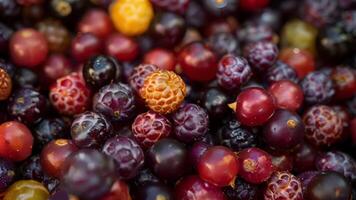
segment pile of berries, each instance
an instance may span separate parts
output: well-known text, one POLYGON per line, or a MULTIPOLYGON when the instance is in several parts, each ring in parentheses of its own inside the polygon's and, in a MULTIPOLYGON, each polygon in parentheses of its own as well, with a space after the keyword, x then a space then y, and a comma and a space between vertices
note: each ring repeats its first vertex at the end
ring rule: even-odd
POLYGON ((356 0, 74 0, 0 0, 0 200, 356 200, 356 0))

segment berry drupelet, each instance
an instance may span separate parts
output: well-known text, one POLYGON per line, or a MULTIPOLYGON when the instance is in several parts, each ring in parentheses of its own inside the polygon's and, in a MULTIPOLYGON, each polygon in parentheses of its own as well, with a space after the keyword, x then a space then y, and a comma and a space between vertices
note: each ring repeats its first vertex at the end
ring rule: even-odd
POLYGON ((258 43, 251 44, 247 46, 246 47, 245 54, 248 61, 254 69, 258 70, 259 71, 265 71, 272 67, 276 60, 278 55, 278 49, 276 45, 270 42, 256 42, 258 43))
POLYGON ((326 74, 319 71, 315 71, 315 72, 310 73, 302 80, 300 84, 304 93, 304 97, 306 102, 309 104, 320 104, 329 102, 334 95, 335 93, 334 86, 332 81, 326 74))

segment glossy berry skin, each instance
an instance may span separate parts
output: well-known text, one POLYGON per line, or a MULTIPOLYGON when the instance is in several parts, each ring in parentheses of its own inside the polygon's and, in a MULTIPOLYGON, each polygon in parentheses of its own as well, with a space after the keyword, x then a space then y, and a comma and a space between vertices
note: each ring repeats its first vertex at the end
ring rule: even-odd
POLYGON ((292 67, 285 63, 281 61, 277 61, 272 67, 268 69, 265 76, 268 83, 272 84, 278 81, 284 80, 288 80, 294 82, 294 83, 298 83, 298 76, 296 71, 292 67))
POLYGON ((96 150, 88 149, 81 149, 70 156, 65 162, 63 166, 61 183, 63 187, 66 191, 79 197, 85 199, 97 199, 106 193, 109 192, 114 182, 114 177, 115 165, 112 159, 96 150))
POLYGON ((256 42, 258 43, 251 44, 246 47, 246 58, 253 68, 259 71, 265 71, 269 69, 275 62, 277 58, 278 54, 278 49, 276 45, 271 42, 256 42))
POLYGON ((243 179, 249 183, 255 184, 259 184, 269 179, 269 178, 273 172, 273 166, 272 162, 271 157, 268 153, 258 148, 252 147, 253 148, 248 148, 243 150, 239 152, 239 167, 240 169, 239 174, 243 179))
POLYGON ((227 198, 227 199, 232 200, 236 199, 237 200, 253 200, 257 199, 258 195, 258 187, 259 186, 248 183, 242 179, 240 178, 238 178, 235 180, 234 187, 228 186, 223 188, 224 193, 227 198))
POLYGON ((181 180, 180 180, 175 189, 175 199, 186 200, 194 199, 197 200, 203 200, 207 199, 212 200, 225 200, 224 194, 220 188, 214 185, 204 181, 197 176, 187 176, 189 177, 185 177, 181 180))
POLYGON ((61 171, 63 167, 63 164, 67 158, 68 157, 74 152, 78 151, 78 147, 70 140, 62 139, 58 139, 49 143, 42 149, 40 162, 44 172, 49 175, 55 177, 60 178, 61 175, 61 171))
POLYGON ((202 141, 197 141, 199 142, 194 143, 190 149, 189 150, 188 159, 189 157, 189 163, 193 165, 194 168, 197 168, 197 166, 201 157, 211 145, 206 142, 202 141))
POLYGON ((29 68, 35 68, 45 60, 47 56, 48 52, 48 45, 46 40, 44 36, 39 32, 33 29, 27 28, 29 29, 22 29, 14 33, 11 38, 9 45, 10 50, 10 54, 13 62, 17 65, 29 68))
POLYGON ((85 112, 80 114, 75 117, 72 123, 71 128, 71 136, 74 142, 78 147, 85 148, 99 148, 103 146, 106 140, 114 136, 112 129, 112 126, 109 120, 102 114, 90 111, 85 112))
POLYGON ((305 193, 304 197, 305 199, 318 200, 335 200, 344 199, 346 200, 351 198, 351 193, 352 191, 351 186, 345 177, 335 172, 327 172, 315 176, 309 184, 305 193))
POLYGON ((50 195, 47 189, 40 183, 36 181, 32 180, 20 180, 11 185, 6 192, 4 197, 2 198, 5 200, 20 200, 24 199, 29 200, 46 200, 48 199, 50 195))
POLYGON ((186 95, 186 87, 184 82, 181 77, 173 72, 169 71, 155 71, 147 76, 144 81, 144 83, 140 91, 140 95, 145 101, 148 107, 152 110, 159 113, 164 114, 172 113, 173 111, 177 110, 180 105, 183 101, 186 95))
POLYGON ((193 42, 184 47, 178 54, 178 61, 182 68, 183 72, 187 75, 190 80, 194 81, 205 82, 214 79, 217 71, 217 59, 214 53, 206 46, 202 43, 198 42, 193 42))
POLYGON ((290 111, 286 110, 277 110, 274 114, 265 125, 263 128, 263 139, 270 147, 280 149, 291 149, 302 142, 304 137, 305 128, 302 120, 299 115, 290 111))
POLYGON ((104 153, 112 158, 116 161, 116 172, 117 176, 121 179, 128 179, 132 178, 137 175, 138 171, 143 167, 144 161, 144 153, 138 143, 132 139, 128 137, 121 136, 117 136, 106 141, 106 142, 103 148, 104 153))
POLYGON ((162 179, 169 180, 175 180, 182 176, 186 171, 187 167, 186 163, 188 160, 188 153, 184 144, 172 139, 165 138, 160 140, 150 147, 146 153, 147 164, 158 177, 162 179))
POLYGON ((121 1, 117 1, 111 4, 109 8, 109 13, 112 21, 114 25, 117 30, 125 35, 130 36, 135 36, 140 35, 146 31, 149 27, 149 26, 154 14, 152 6, 149 0, 125 0, 121 1))
POLYGON ((174 71, 175 69, 176 63, 176 59, 175 54, 171 51, 161 48, 156 48, 151 50, 144 55, 143 62, 144 63, 155 65, 160 69, 165 70, 174 71))
POLYGON ((224 116, 230 109, 227 104, 231 102, 229 96, 221 90, 215 87, 212 88, 208 88, 208 89, 204 91, 201 103, 204 108, 208 111, 210 119, 218 119, 224 116))
POLYGON ((84 14, 82 18, 79 22, 78 25, 78 32, 80 32, 84 33, 88 32, 92 33, 100 38, 104 38, 106 37, 112 32, 113 28, 110 18, 104 10, 98 9, 91 9, 84 14))
POLYGON ((3 69, 1 67, 0 72, 0 100, 5 100, 11 95, 12 87, 12 80, 8 73, 3 69))
POLYGON ((290 200, 303 200, 303 196, 302 187, 301 183, 298 178, 288 172, 275 172, 271 177, 268 182, 264 194, 264 199, 267 200, 287 199, 290 200))
POLYGON ((185 12, 188 8, 188 6, 191 1, 192 0, 150 0, 153 5, 162 9, 165 10, 179 13, 180 14, 184 14, 185 12))
POLYGON ((203 154, 198 163, 198 170, 200 178, 214 185, 221 187, 230 185, 234 180, 236 176, 239 171, 238 159, 234 152, 227 148, 222 146, 215 146, 210 148, 203 154))
POLYGON ((172 119, 174 126, 174 132, 176 137, 180 140, 187 143, 195 141, 200 139, 204 135, 208 132, 209 118, 207 112, 201 107, 195 104, 182 104, 177 111, 172 114, 172 119))
POLYGON ((338 172, 353 182, 356 180, 356 162, 354 158, 353 158, 349 155, 340 151, 328 151, 330 152, 323 153, 316 158, 315 165, 316 163, 316 168, 321 171, 333 171, 338 172))
POLYGON ((9 121, 0 125, 0 157, 14 161, 20 161, 24 160, 30 156, 32 152, 33 142, 33 137, 29 129, 23 124, 19 122, 13 121, 9 121))
POLYGON ((84 79, 86 83, 87 84, 91 87, 97 89, 98 89, 112 82, 116 77, 116 64, 113 58, 107 56, 99 55, 100 56, 95 56, 86 61, 82 70, 84 79))
POLYGON ((307 172, 300 173, 298 176, 299 179, 301 183, 302 187, 303 195, 305 195, 306 190, 308 187, 310 183, 316 175, 320 174, 320 172, 318 171, 305 171, 307 172))
POLYGON ((56 83, 53 84, 50 89, 49 99, 58 112, 65 115, 72 115, 81 113, 88 109, 90 101, 90 95, 91 93, 78 73, 72 73, 61 78, 57 79, 56 83))
POLYGON ((330 0, 314 1, 312 0, 308 0, 303 2, 303 11, 302 15, 304 20, 312 24, 318 28, 320 28, 335 21, 335 20, 338 16, 338 2, 330 0))
POLYGON ((128 185, 123 181, 117 180, 112 187, 110 192, 106 194, 102 197, 101 196, 100 200, 114 200, 118 199, 123 200, 131 200, 131 198, 128 185))
POLYGON ((356 75, 355 71, 348 67, 336 67, 338 68, 334 68, 331 74, 331 79, 333 80, 335 91, 335 99, 340 100, 347 99, 351 97, 356 91, 356 75))
POLYGON ((0 180, 1 178, 0 185, 0 191, 3 192, 6 190, 15 179, 15 164, 10 161, 6 159, 1 158, 0 161, 0 180))
POLYGON ((272 116, 275 110, 275 103, 273 97, 265 90, 261 88, 255 87, 250 87, 241 92, 238 96, 236 100, 236 114, 237 120, 241 122, 243 125, 250 126, 257 126, 262 125, 268 121, 272 116))
POLYGON ((302 88, 297 84, 288 80, 281 80, 274 83, 268 88, 268 92, 275 98, 276 105, 278 108, 285 109, 292 111, 296 111, 302 106, 304 99, 304 94, 302 88))
POLYGON ((17 120, 26 124, 32 124, 39 121, 44 114, 45 114, 47 106, 47 103, 45 97, 36 90, 35 89, 27 88, 22 88, 13 92, 13 93, 8 102, 8 111, 11 117, 17 120))
POLYGON ((320 104, 329 102, 334 95, 335 93, 334 86, 332 80, 325 74, 321 72, 317 71, 309 74, 303 79, 300 85, 304 93, 305 101, 310 104, 320 104))
POLYGON ((141 146, 147 148, 151 146, 157 142, 159 140, 168 136, 169 136, 170 132, 171 132, 172 128, 171 122, 163 115, 156 113, 152 111, 148 111, 137 116, 132 125, 132 131, 134 136, 141 146))
POLYGON ((281 50, 279 57, 279 59, 295 69, 299 78, 303 78, 304 77, 311 72, 315 70, 315 64, 314 57, 309 51, 301 49, 295 48, 285 48, 281 50))
POLYGON ((44 64, 43 69, 42 67, 41 79, 44 79, 42 84, 49 84, 49 85, 53 83, 59 78, 68 75, 72 70, 72 66, 71 62, 67 57, 62 54, 51 54, 47 59, 44 64))
POLYGON ((118 33, 113 33, 106 38, 105 43, 105 50, 107 54, 115 58, 119 61, 131 61, 135 60, 139 53, 139 46, 137 42, 133 39, 131 38, 118 33))
POLYGON ((128 81, 132 89, 133 89, 138 95, 140 90, 144 84, 145 78, 152 73, 158 70, 158 68, 156 65, 148 64, 140 64, 134 68, 130 76, 129 75, 128 81))
POLYGON ((90 58, 91 57, 98 54, 102 51, 102 44, 100 38, 95 35, 91 33, 80 33, 74 38, 73 39, 71 45, 71 56, 76 60, 79 62, 83 62, 90 58))
POLYGON ((217 56, 219 58, 220 58, 227 54, 238 55, 240 54, 240 47, 239 42, 238 42, 236 37, 232 34, 227 32, 217 32, 209 37, 207 43, 208 41, 208 45, 213 51, 217 56))
POLYGON ((266 7, 269 3, 271 1, 267 0, 240 0, 240 5, 243 10, 249 12, 255 12, 261 10, 266 7))
POLYGON ((67 132, 67 127, 64 121, 60 118, 47 118, 49 119, 44 119, 37 123, 35 127, 34 128, 33 134, 35 138, 36 142, 36 146, 42 147, 46 144, 55 139, 65 138, 68 137, 67 132))
POLYGON ((313 144, 319 146, 330 146, 338 142, 342 135, 343 128, 343 124, 341 119, 331 107, 322 105, 318 105, 320 106, 315 106, 309 109, 303 116, 303 120, 305 125, 306 135, 306 139, 313 144))
POLYGON ((134 199, 139 200, 150 200, 161 199, 159 198, 166 200, 174 200, 174 198, 172 190, 167 185, 159 183, 151 183, 153 184, 148 184, 141 187, 136 194, 134 199))
POLYGON ((252 75, 252 70, 246 59, 232 55, 225 55, 219 62, 218 66, 218 70, 216 75, 217 79, 218 82, 221 87, 228 90, 235 90, 240 88, 240 86, 248 82, 252 75))
POLYGON ((202 2, 206 10, 210 13, 218 17, 221 16, 225 16, 231 14, 235 12, 237 8, 237 1, 233 0, 216 1, 214 0, 207 0, 202 2))
POLYGON ((304 142, 298 146, 294 151, 293 156, 294 170, 297 172, 303 172, 313 170, 315 169, 315 161, 317 156, 319 152, 318 151, 314 146, 309 144, 305 142, 304 142))

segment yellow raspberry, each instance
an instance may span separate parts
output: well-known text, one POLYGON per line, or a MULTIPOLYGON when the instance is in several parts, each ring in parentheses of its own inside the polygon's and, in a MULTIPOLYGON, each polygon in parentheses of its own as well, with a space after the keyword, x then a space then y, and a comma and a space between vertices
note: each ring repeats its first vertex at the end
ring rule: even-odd
POLYGON ((145 32, 149 27, 151 21, 153 17, 154 13, 152 6, 149 0, 115 0, 111 5, 109 9, 110 16, 116 29, 125 35, 130 36, 134 36, 139 35, 145 32))
POLYGON ((140 95, 145 101, 149 108, 154 111, 163 114, 167 114, 172 112, 176 110, 180 105, 183 101, 186 95, 186 87, 184 81, 178 75, 171 71, 157 71, 152 73, 146 77, 142 88, 140 90, 140 95))

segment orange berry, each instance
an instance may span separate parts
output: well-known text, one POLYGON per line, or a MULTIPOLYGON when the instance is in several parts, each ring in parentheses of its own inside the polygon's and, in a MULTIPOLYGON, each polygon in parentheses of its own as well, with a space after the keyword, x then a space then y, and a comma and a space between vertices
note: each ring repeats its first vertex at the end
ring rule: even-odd
POLYGON ((110 16, 116 29, 125 35, 130 36, 134 36, 139 35, 145 32, 149 27, 151 21, 153 17, 154 13, 152 6, 149 0, 115 0, 111 5, 109 9, 110 16))
POLYGON ((156 71, 147 76, 144 82, 143 86, 140 90, 140 94, 147 104, 150 109, 156 112, 163 114, 167 114, 172 112, 176 110, 180 105, 183 101, 186 94, 186 87, 184 81, 178 75, 173 72, 169 71, 156 71))
POLYGON ((10 77, 6 71, 2 69, 0 69, 0 100, 5 100, 10 96, 12 88, 12 81, 10 77))

